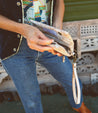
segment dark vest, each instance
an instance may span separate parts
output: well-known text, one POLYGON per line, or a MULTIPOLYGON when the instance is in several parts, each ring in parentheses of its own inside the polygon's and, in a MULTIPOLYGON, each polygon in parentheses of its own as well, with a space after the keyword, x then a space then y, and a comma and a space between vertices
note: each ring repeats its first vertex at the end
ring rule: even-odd
MULTIPOLYGON (((12 32, 0 29, 0 57, 2 60, 6 59, 11 56, 17 53, 19 49, 19 45, 20 45, 22 40, 22 36, 19 34, 12 32)), ((23 16, 24 18, 23 14, 24 16, 23 12, 24 13, 22 5, 22 0, 0 0, 0 15, 2 15, 14 21, 18 22, 23 23, 23 16)), ((51 20, 51 26, 52 24, 52 19, 53 15, 49 16, 51 17, 50 22, 51 20)), ((52 4, 54 3, 55 4, 55 0, 52 0, 52 4)), ((51 12, 53 11, 53 7, 51 7, 51 12)), ((53 5, 51 5, 51 6, 55 6, 53 5)), ((53 14, 52 12, 51 14, 53 14)))
MULTIPOLYGON (((0 57, 1 59, 5 59, 12 55, 15 55, 13 54, 17 53, 18 49, 19 49, 19 45, 21 41, 22 38, 20 34, 15 33, 8 31, 0 29, 0 57)), ((22 18, 23 16, 22 11, 23 13, 22 8, 22 3, 21 1, 23 0, 0 0, 0 15, 2 15, 14 21, 18 22, 23 23, 23 19, 22 18)))

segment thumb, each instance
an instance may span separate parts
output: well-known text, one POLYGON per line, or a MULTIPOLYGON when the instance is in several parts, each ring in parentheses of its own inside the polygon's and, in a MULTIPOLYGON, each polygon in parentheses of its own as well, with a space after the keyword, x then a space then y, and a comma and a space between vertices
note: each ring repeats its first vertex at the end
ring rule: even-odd
POLYGON ((55 41, 51 39, 44 39, 46 40, 39 39, 37 42, 38 45, 49 45, 55 41))

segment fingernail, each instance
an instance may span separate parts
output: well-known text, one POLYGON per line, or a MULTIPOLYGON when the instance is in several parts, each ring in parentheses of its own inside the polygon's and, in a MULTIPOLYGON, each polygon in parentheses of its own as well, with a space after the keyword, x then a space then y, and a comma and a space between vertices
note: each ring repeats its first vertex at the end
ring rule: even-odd
POLYGON ((61 54, 57 53, 58 56, 61 54))
POLYGON ((54 42, 53 38, 51 41, 54 42))

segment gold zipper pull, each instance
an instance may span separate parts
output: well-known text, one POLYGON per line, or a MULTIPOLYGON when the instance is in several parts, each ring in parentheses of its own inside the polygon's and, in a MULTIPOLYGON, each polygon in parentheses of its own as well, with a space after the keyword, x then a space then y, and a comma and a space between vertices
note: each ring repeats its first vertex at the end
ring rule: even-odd
POLYGON ((63 56, 63 64, 65 61, 65 56, 63 56))

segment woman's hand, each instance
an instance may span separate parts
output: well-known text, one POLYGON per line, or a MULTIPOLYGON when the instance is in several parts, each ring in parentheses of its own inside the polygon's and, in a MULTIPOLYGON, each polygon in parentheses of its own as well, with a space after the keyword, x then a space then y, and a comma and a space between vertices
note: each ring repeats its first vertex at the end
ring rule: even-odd
POLYGON ((60 54, 54 51, 52 47, 49 47, 49 45, 55 40, 47 38, 40 30, 33 26, 27 24, 23 24, 22 27, 21 33, 20 34, 24 36, 26 38, 28 46, 29 46, 29 48, 42 52, 47 51, 52 53, 52 54, 60 56, 60 54))
POLYGON ((46 51, 50 51, 53 49, 47 45, 51 44, 53 41, 53 40, 46 37, 40 30, 35 27, 31 26, 32 25, 23 24, 23 29, 21 33, 27 40, 28 46, 32 49, 42 52, 46 51))

